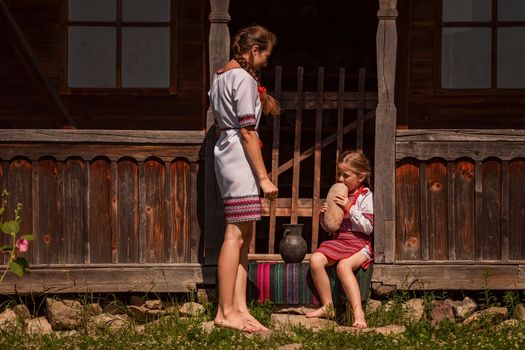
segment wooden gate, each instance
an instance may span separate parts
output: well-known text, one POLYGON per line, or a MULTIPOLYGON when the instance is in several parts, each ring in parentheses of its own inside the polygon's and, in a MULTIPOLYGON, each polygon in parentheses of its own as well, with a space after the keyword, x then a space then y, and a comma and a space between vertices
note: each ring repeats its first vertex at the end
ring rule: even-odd
MULTIPOLYGON (((280 223, 305 223, 305 230, 303 234, 312 252, 317 247, 320 239, 319 224, 319 209, 323 202, 323 197, 334 182, 336 171, 336 158, 345 149, 361 149, 372 159, 373 151, 375 109, 377 105, 377 93, 365 91, 366 72, 364 68, 359 69, 357 76, 357 91, 349 91, 345 90, 346 72, 345 68, 340 68, 336 74, 326 75, 338 87, 336 91, 325 91, 325 71, 323 67, 318 68, 316 79, 317 91, 305 91, 305 75, 303 67, 297 67, 297 91, 283 91, 282 66, 277 66, 275 72, 275 87, 274 94, 284 110, 281 117, 267 123, 266 127, 261 127, 260 134, 266 145, 271 143, 271 179, 279 188, 279 198, 271 202, 262 198, 263 218, 256 226, 250 249, 250 258, 260 260, 279 259, 277 245, 281 234, 280 223), (286 181, 282 178, 292 178, 286 181)), ((270 147, 265 146, 263 152, 266 159, 270 156, 266 154, 270 147)))

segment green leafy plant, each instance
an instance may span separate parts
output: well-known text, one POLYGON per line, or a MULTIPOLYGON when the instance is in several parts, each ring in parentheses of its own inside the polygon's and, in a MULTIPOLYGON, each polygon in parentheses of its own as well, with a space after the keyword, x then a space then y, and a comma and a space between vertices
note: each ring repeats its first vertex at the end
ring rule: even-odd
POLYGON ((33 240, 34 236, 30 234, 19 235, 21 219, 20 213, 22 208, 22 204, 18 202, 15 211, 15 220, 4 221, 3 217, 6 207, 9 194, 5 189, 2 193, 2 200, 0 210, 0 230, 5 234, 10 237, 12 243, 0 246, 0 253, 4 254, 8 254, 9 258, 5 270, 0 278, 0 285, 9 271, 20 277, 24 276, 25 273, 29 271, 29 262, 24 257, 18 256, 18 254, 27 251, 29 246, 29 241, 33 240))

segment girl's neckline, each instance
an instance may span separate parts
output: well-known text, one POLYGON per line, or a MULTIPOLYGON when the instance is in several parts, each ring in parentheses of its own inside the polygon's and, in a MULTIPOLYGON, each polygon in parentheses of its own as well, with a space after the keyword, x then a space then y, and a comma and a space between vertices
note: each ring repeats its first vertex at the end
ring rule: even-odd
POLYGON ((237 61, 232 59, 227 64, 220 68, 216 71, 216 74, 221 74, 233 69, 242 69, 242 68, 237 61))

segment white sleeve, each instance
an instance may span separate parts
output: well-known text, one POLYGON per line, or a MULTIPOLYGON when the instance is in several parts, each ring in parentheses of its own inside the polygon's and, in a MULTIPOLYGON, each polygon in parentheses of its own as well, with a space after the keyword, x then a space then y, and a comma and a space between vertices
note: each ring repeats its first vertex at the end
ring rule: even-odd
POLYGON ((255 107, 258 94, 258 89, 257 82, 250 76, 247 73, 242 75, 239 79, 235 81, 233 93, 234 101, 234 110, 235 114, 238 118, 240 127, 244 127, 256 125, 255 107))
POLYGON ((358 198, 357 203, 351 208, 350 213, 350 219, 352 223, 352 230, 358 232, 362 232, 366 234, 371 234, 373 231, 374 218, 373 209, 373 199, 372 192, 368 191, 367 193, 363 195, 358 198))

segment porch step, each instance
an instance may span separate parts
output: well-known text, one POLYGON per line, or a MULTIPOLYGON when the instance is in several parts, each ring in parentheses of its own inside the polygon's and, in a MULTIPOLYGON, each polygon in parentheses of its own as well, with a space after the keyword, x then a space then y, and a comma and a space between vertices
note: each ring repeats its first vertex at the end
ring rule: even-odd
MULTIPOLYGON (((296 263, 272 262, 249 262, 248 267, 248 276, 247 297, 248 301, 255 300, 262 302, 268 300, 276 304, 319 304, 319 298, 312 281, 308 262, 296 263)), ((335 265, 326 269, 330 280, 333 300, 335 305, 341 305, 346 303, 346 297, 342 286, 337 275, 335 265)), ((366 302, 369 296, 370 290, 370 285, 373 269, 373 263, 365 270, 361 268, 355 271, 356 276, 359 283, 362 301, 366 302)))

